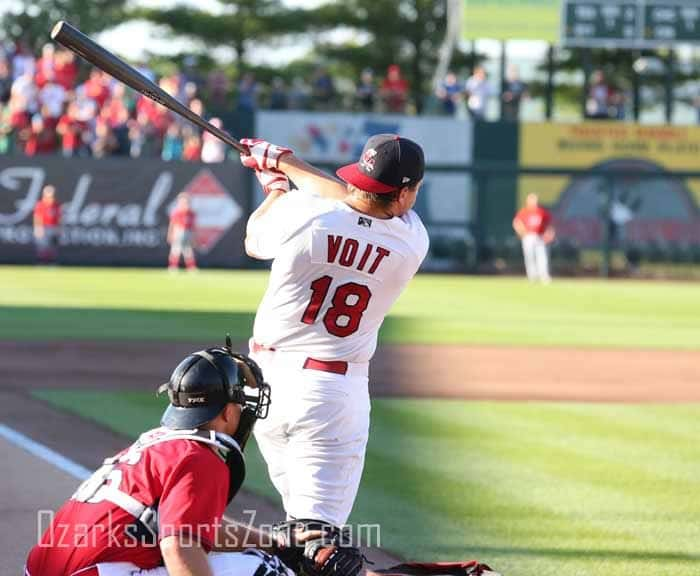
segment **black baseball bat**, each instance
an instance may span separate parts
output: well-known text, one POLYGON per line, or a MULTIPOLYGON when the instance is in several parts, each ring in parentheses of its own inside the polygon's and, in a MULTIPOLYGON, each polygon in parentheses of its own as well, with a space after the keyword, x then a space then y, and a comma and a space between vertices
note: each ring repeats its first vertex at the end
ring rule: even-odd
POLYGON ((248 154, 248 149, 232 136, 199 116, 121 59, 104 48, 74 27, 64 21, 59 21, 51 31, 51 38, 117 79, 142 94, 187 119, 191 122, 210 133, 242 153, 248 154))

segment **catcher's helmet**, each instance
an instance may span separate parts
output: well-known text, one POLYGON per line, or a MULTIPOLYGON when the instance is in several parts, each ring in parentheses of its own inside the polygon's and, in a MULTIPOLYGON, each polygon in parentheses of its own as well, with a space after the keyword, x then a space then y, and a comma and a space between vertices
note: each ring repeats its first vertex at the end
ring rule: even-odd
POLYGON ((250 367, 252 361, 246 357, 232 353, 227 340, 227 346, 212 348, 192 353, 179 363, 173 372, 168 382, 159 387, 158 393, 167 391, 170 402, 162 417, 161 424, 172 429, 194 429, 214 419, 223 409, 227 403, 235 403, 244 407, 244 411, 255 419, 265 418, 269 404, 269 386, 263 382, 261 373, 259 378, 260 382, 248 382, 237 363, 242 360, 250 367), (243 386, 254 386, 252 395, 247 394, 243 386))

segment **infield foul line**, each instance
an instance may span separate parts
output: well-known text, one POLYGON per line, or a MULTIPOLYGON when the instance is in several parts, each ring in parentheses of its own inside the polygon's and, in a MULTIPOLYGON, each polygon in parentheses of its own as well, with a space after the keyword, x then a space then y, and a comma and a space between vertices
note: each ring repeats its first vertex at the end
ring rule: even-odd
POLYGON ((82 481, 89 477, 92 472, 86 468, 44 445, 17 431, 9 427, 4 424, 0 423, 0 436, 15 445, 77 479, 82 481))

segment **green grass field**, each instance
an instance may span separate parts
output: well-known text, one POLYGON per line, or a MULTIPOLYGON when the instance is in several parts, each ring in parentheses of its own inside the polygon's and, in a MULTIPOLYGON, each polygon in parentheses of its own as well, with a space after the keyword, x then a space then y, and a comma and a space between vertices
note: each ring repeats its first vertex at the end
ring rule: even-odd
MULTIPOLYGON (((526 346, 638 347, 682 349, 700 349, 700 301, 697 284, 587 281, 561 280, 549 286, 531 286, 522 279, 424 275, 416 278, 395 306, 380 332, 384 343, 482 344, 526 346)), ((267 273, 215 271, 171 276, 163 270, 103 269, 40 269, 25 267, 1 267, 0 272, 0 339, 50 339, 54 338, 173 340, 218 342, 226 330, 241 341, 249 338, 255 310, 265 289, 267 273)))
MULTIPOLYGON (((620 405, 545 403, 505 403, 384 399, 373 401, 372 428, 365 473, 352 520, 382 523, 382 545, 410 558, 447 560, 476 557, 509 576, 642 574, 697 575, 700 565, 698 548, 700 503, 695 496, 700 490, 700 405, 620 405)), ((418 276, 385 322, 382 341, 511 345, 700 349, 700 309, 697 285, 677 283, 558 281, 547 287, 530 286, 522 279, 418 276)), ((242 339, 248 337, 254 311, 266 283, 265 272, 210 272, 172 277, 161 271, 5 268, 0 268, 0 339, 106 338, 159 339, 218 342, 225 329, 242 339)), ((43 399, 129 435, 156 424, 164 405, 149 392, 107 393, 93 391, 47 390, 38 393, 43 399)), ((249 455, 249 489, 274 498, 261 458, 253 449, 249 455)))

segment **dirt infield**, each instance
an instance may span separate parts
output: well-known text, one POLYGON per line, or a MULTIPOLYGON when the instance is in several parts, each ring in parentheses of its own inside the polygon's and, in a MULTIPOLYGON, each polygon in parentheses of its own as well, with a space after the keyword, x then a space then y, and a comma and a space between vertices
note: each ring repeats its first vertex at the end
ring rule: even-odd
MULTIPOLYGON (((508 400, 615 401, 671 402, 700 401, 700 388, 697 384, 700 362, 700 351, 686 351, 450 346, 414 346, 382 346, 371 364, 371 393, 375 396, 397 396, 508 400)), ((51 388, 134 389, 153 390, 168 377, 171 369, 189 352, 201 347, 202 343, 69 342, 0 342, 0 360, 3 371, 1 387, 25 390, 29 388, 51 388)))

